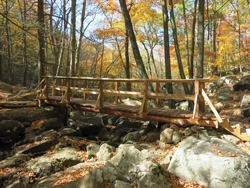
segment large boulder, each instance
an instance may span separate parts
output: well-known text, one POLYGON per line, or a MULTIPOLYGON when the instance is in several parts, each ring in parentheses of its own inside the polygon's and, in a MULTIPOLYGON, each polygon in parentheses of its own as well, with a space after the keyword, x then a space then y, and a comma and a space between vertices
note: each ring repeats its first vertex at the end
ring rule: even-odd
POLYGON ((212 188, 245 187, 250 187, 250 175, 249 171, 250 167, 250 156, 243 151, 234 144, 225 140, 214 138, 204 140, 199 140, 182 145, 177 151, 174 155, 171 161, 169 166, 168 171, 187 181, 193 180, 202 185, 212 188))
POLYGON ((13 110, 9 110, 5 111, 4 115, 12 119, 16 120, 20 122, 30 122, 30 120, 28 116, 28 110, 24 109, 17 109, 13 110))
POLYGON ((233 99, 232 93, 231 89, 227 87, 224 87, 220 89, 216 97, 217 101, 224 101, 233 99))
POLYGON ((46 131, 51 129, 58 130, 64 126, 63 122, 61 122, 63 121, 57 118, 52 118, 50 119, 49 119, 43 123, 41 127, 43 131, 46 131))
POLYGON ((114 149, 116 148, 112 146, 105 143, 103 144, 102 144, 100 148, 98 154, 97 152, 97 156, 98 160, 102 161, 106 161, 110 160, 113 155, 113 151, 114 153, 116 149, 114 149))
POLYGON ((63 122, 66 116, 66 108, 53 106, 46 106, 48 107, 41 108, 37 108, 33 113, 29 114, 29 118, 32 122, 38 120, 44 119, 57 118, 62 120, 63 122))
POLYGON ((82 137, 83 136, 99 135, 97 134, 102 130, 103 126, 102 124, 96 123, 95 124, 82 122, 81 123, 77 123, 76 126, 77 127, 76 130, 78 130, 82 133, 82 137))
POLYGON ((12 92, 12 91, 14 87, 13 86, 3 82, 0 82, 0 89, 4 91, 12 92))
POLYGON ((250 75, 246 75, 246 76, 241 77, 239 82, 233 85, 233 91, 243 91, 247 89, 248 90, 250 90, 250 75))
POLYGON ((2 140, 3 141, 7 143, 7 142, 11 142, 16 141, 19 137, 23 135, 25 130, 25 126, 21 123, 15 120, 4 120, 0 122, 0 137, 2 140))
POLYGON ((235 84, 239 82, 238 78, 234 75, 227 75, 229 76, 225 76, 220 78, 220 82, 223 82, 223 85, 226 85, 235 84))

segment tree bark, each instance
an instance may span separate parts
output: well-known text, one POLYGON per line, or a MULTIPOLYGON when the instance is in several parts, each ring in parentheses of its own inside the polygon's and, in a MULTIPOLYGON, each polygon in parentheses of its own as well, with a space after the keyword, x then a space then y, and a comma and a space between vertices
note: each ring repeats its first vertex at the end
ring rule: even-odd
POLYGON ((183 10, 184 24, 185 40, 186 46, 186 50, 187 62, 189 74, 190 76, 191 72, 190 62, 189 53, 189 40, 188 36, 187 23, 186 14, 185 1, 183 0, 183 10))
MULTIPOLYGON (((178 40, 177 35, 177 33, 175 21, 174 17, 173 4, 172 0, 169 1, 170 7, 170 13, 172 28, 173 32, 173 36, 175 45, 175 49, 178 63, 178 67, 180 72, 180 75, 181 79, 186 79, 186 77, 184 73, 183 66, 180 53, 178 40)), ((183 86, 186 94, 190 94, 189 89, 186 83, 183 83, 183 86)))
MULTIPOLYGON (((126 0, 119 0, 121 9, 122 11, 125 22, 125 25, 128 30, 130 40, 134 56, 139 72, 141 78, 146 79, 148 79, 148 75, 147 75, 145 67, 143 63, 142 58, 140 54, 139 47, 138 47, 136 39, 133 28, 129 13, 127 9, 126 2, 126 0)), ((149 84, 149 90, 150 92, 154 92, 154 90, 152 84, 149 84)))
POLYGON ((72 0, 71 2, 72 2, 71 21, 71 51, 70 68, 70 77, 75 76, 75 66, 76 50, 76 38, 75 34, 76 26, 76 18, 75 20, 76 12, 76 0, 72 0))
MULTIPOLYGON (((68 19, 68 15, 66 19, 66 0, 63 0, 63 29, 61 43, 61 47, 59 57, 58 65, 56 71, 56 76, 58 76, 60 72, 60 69, 62 64, 64 52, 64 48, 66 47, 65 44, 65 38, 67 26, 68 19)), ((67 73, 66 75, 68 75, 67 73)))
MULTIPOLYGON (((212 74, 214 75, 218 75, 218 66, 216 64, 216 54, 217 52, 216 41, 217 37, 216 39, 217 31, 216 33, 217 25, 217 21, 214 17, 213 19, 213 54, 212 63, 213 61, 212 70, 212 74)), ((213 3, 213 11, 215 15, 216 7, 216 0, 214 0, 213 3)))
MULTIPOLYGON (((166 0, 162 0, 162 8, 163 16, 164 34, 164 48, 165 66, 165 75, 166 79, 172 79, 171 74, 171 67, 170 54, 169 39, 168 22, 169 24, 168 12, 166 0)), ((173 92, 172 83, 167 83, 166 86, 167 91, 169 94, 173 94, 173 92)), ((169 106, 171 109, 175 108, 175 105, 173 100, 169 100, 169 106)))
POLYGON ((83 4, 82 2, 83 5, 81 14, 80 27, 78 40, 76 54, 76 71, 79 70, 80 56, 81 47, 82 43, 83 33, 84 35, 83 26, 84 21, 85 17, 86 5, 86 0, 83 0, 83 4))
POLYGON ((204 0, 199 0, 199 6, 198 29, 198 35, 197 40, 198 48, 196 66, 196 74, 197 78, 203 78, 204 76, 204 0))
MULTIPOLYGON (((126 28, 125 37, 125 60, 126 64, 125 68, 126 78, 130 79, 131 78, 130 74, 130 70, 129 55, 129 40, 128 31, 126 28)), ((127 91, 131 91, 131 82, 126 82, 127 91)))
POLYGON ((43 76, 46 76, 44 75, 45 59, 45 48, 44 27, 45 29, 44 22, 44 13, 43 0, 38 0, 38 45, 39 43, 38 49, 39 53, 38 64, 38 83, 40 83, 42 79, 43 76))
POLYGON ((195 32, 196 18, 197 4, 198 0, 195 0, 194 5, 193 21, 192 26, 192 31, 191 38, 192 36, 191 49, 191 54, 190 63, 189 78, 192 79, 193 79, 194 75, 194 57, 195 41, 195 32))

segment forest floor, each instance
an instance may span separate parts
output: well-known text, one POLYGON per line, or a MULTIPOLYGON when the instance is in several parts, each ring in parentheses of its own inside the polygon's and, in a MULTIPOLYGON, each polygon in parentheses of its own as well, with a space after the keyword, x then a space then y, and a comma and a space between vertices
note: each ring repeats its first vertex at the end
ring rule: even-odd
MULTIPOLYGON (((240 121, 246 128, 250 128, 250 119, 245 117, 241 114, 240 103, 235 100, 237 96, 241 96, 241 100, 244 95, 250 95, 250 91, 246 93, 240 92, 233 92, 233 100, 227 101, 223 101, 221 106, 218 106, 215 108, 219 109, 220 113, 221 116, 225 116, 228 118, 235 118, 240 117, 240 121)), ((205 186, 204 185, 200 185, 197 183, 193 181, 188 182, 179 178, 173 174, 172 174, 170 178, 167 178, 167 182, 172 185, 173 188, 205 188, 205 186)), ((237 144, 237 146, 250 155, 250 148, 249 144, 243 141, 242 141, 237 144)), ((10 93, 0 90, 0 103, 5 102, 7 98, 11 93, 10 93)), ((168 144, 166 148, 164 150, 172 151, 174 152, 179 146, 179 144, 175 145, 171 144, 168 144)), ((0 169, 0 177, 12 171, 14 169, 0 169)), ((53 185, 60 185, 67 182, 67 178, 64 177, 60 182, 59 178, 57 182, 53 185)), ((223 134, 229 134, 229 133, 220 129, 217 130, 215 129, 216 132, 219 137, 223 134)), ((9 108, 1 108, 0 106, 0 113, 2 114, 7 110, 9 110, 9 108)), ((218 104, 218 103, 215 98, 216 97, 209 97, 213 99, 212 100, 213 104, 218 104)), ((156 150, 160 150, 159 146, 158 146, 154 144, 149 144, 154 147, 155 147, 156 150)), ((36 107, 28 107, 25 109, 33 110, 37 109, 36 108, 36 107)), ((154 159, 158 162, 159 162, 163 159, 159 158, 158 159, 154 159)), ((34 129, 36 127, 34 126, 39 126, 39 122, 37 125, 32 125, 34 129)), ((27 131, 31 131, 33 130, 27 129, 27 131)), ((76 174, 71 175, 76 177, 76 174)), ((232 89, 231 85, 227 87, 229 87, 232 89)), ((74 144, 77 146, 78 142, 74 144)), ((49 149, 48 152, 52 152, 49 149)), ((92 168, 95 168, 99 166, 96 166, 92 168)), ((138 187, 135 184, 134 187, 138 187)), ((216 96, 216 93, 213 95, 216 96)), ((28 172, 24 172, 22 173, 26 173, 28 172)), ((110 185, 107 187, 111 187, 110 185)))

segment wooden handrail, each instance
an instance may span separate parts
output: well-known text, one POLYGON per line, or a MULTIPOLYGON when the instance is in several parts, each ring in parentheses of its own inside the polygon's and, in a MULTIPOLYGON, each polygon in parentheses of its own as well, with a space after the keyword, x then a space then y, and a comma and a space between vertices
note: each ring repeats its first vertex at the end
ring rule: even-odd
POLYGON ((79 77, 53 76, 45 76, 44 81, 46 86, 43 94, 45 94, 47 98, 49 94, 49 89, 52 89, 52 96, 56 95, 55 94, 55 90, 61 90, 62 92, 63 102, 66 97, 68 103, 70 100, 72 92, 83 92, 83 98, 86 99, 86 94, 91 94, 98 95, 97 102, 96 100, 95 108, 102 108, 104 104, 104 96, 115 96, 115 102, 117 105, 119 97, 132 97, 143 98, 141 107, 139 111, 140 114, 147 112, 147 103, 148 99, 156 99, 156 106, 160 106, 160 99, 184 100, 188 100, 195 101, 195 105, 193 113, 193 118, 196 119, 199 117, 199 110, 204 110, 205 105, 204 104, 205 101, 203 97, 202 90, 205 86, 205 82, 209 82, 209 79, 179 79, 175 80, 171 79, 125 79, 103 78, 79 77), (195 89, 194 95, 174 94, 160 93, 160 83, 194 83, 195 85, 194 89, 195 89), (119 86, 121 82, 129 82, 140 83, 144 85, 143 91, 123 91, 119 90, 119 86), (148 92, 148 83, 156 83, 156 93, 148 92), (87 88, 88 82, 99 82, 99 88, 87 88), (115 88, 112 90, 104 88, 106 82, 112 82, 115 84, 115 88), (82 87, 71 87, 72 80, 81 81, 82 87), (57 86, 55 80, 58 79, 62 79, 61 86, 57 86), (49 79, 52 79, 52 86, 49 86, 49 79))

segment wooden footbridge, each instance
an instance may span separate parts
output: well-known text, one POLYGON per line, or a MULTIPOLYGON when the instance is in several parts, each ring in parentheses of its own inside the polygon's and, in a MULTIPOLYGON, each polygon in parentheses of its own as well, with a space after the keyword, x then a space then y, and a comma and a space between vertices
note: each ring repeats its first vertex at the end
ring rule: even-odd
POLYGON ((228 120, 221 117, 216 110, 205 92, 205 83, 210 81, 207 79, 181 79, 177 80, 163 79, 117 79, 101 78, 79 77, 46 76, 36 89, 40 92, 39 101, 49 104, 87 111, 96 112, 107 114, 129 117, 145 120, 159 122, 174 123, 184 127, 190 125, 197 125, 213 127, 217 128, 221 126, 238 137, 243 140, 250 140, 250 136, 241 133, 241 129, 236 127, 232 128, 228 120), (169 94, 160 92, 160 85, 164 83, 194 83, 194 95, 174 94, 169 94), (180 110, 176 109, 171 109, 161 106, 161 101, 170 99, 175 100, 187 100, 194 101, 194 107, 193 111, 180 110), (142 103, 138 104, 129 105, 122 102, 121 98, 136 98, 142 99, 142 103), (127 82, 131 83, 135 91, 127 91, 124 89, 127 82), (211 109, 214 114, 205 113, 205 102, 211 109), (155 100, 155 107, 148 106, 148 101, 153 99, 155 100), (149 84, 152 84, 155 90, 155 93, 149 92, 148 89, 149 84))

